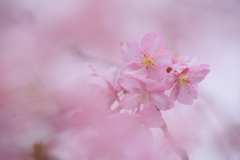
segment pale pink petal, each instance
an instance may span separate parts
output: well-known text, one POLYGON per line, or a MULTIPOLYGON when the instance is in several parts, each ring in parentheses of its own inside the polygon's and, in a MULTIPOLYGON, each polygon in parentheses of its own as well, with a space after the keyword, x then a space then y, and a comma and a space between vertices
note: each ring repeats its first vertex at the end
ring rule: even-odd
POLYGON ((146 78, 155 80, 156 81, 162 81, 164 79, 164 75, 167 73, 165 69, 161 68, 153 68, 149 70, 147 70, 147 74, 148 73, 146 77, 146 78))
POLYGON ((198 95, 198 86, 195 84, 193 84, 189 86, 188 91, 189 93, 193 99, 197 99, 198 95))
POLYGON ((210 65, 204 64, 203 64, 199 66, 194 66, 189 69, 189 73, 188 73, 190 76, 190 82, 196 84, 202 81, 206 76, 209 72, 210 71, 209 66, 210 65))
POLYGON ((173 101, 177 100, 178 94, 179 96, 180 88, 176 83, 172 90, 170 96, 173 101))
POLYGON ((188 56, 180 54, 173 54, 173 62, 174 64, 172 68, 176 69, 180 69, 181 70, 189 66, 190 65, 194 65, 199 59, 199 55, 194 55, 188 56))
POLYGON ((142 101, 144 109, 145 108, 154 107, 150 98, 147 99, 143 100, 145 101, 142 101))
POLYGON ((132 78, 134 77, 125 76, 119 79, 119 84, 126 90, 132 92, 137 92, 141 90, 142 90, 142 86, 139 80, 140 79, 132 78))
POLYGON ((89 86, 93 94, 92 99, 93 100, 98 102, 98 106, 102 108, 104 110, 110 108, 110 107, 113 103, 118 98, 117 91, 107 88, 105 88, 97 84, 93 84, 89 85, 89 86))
POLYGON ((142 49, 146 51, 149 54, 154 55, 160 53, 163 49, 164 51, 165 45, 164 40, 162 36, 160 35, 162 34, 151 33, 149 33, 145 35, 142 40, 141 45, 142 49))
POLYGON ((160 111, 158 111, 154 108, 150 107, 147 107, 145 108, 141 111, 138 113, 141 117, 140 118, 145 125, 150 128, 154 128, 161 127, 163 125, 164 121, 161 115, 160 111))
POLYGON ((183 66, 181 67, 185 66, 185 67, 187 66, 196 64, 199 59, 200 59, 200 55, 199 54, 191 55, 189 56, 188 54, 188 56, 180 54, 173 54, 173 59, 174 67, 175 65, 180 67, 183 66))
POLYGON ((187 89, 185 86, 185 88, 181 86, 176 85, 172 91, 171 95, 171 99, 172 97, 175 101, 177 99, 180 103, 190 105, 193 103, 193 99, 196 99, 198 95, 197 85, 193 85, 195 84, 191 85, 188 85, 187 89))
POLYGON ((173 106, 173 104, 169 97, 162 92, 160 91, 156 92, 151 93, 151 102, 154 106, 155 107, 156 107, 161 110, 168 110, 172 108, 173 106))
POLYGON ((171 68, 173 68, 175 70, 182 70, 188 66, 187 64, 181 63, 174 63, 171 68))
POLYGON ((91 77, 89 82, 92 83, 90 82, 94 83, 93 81, 94 77, 96 79, 102 79, 100 80, 104 82, 103 83, 101 82, 102 83, 98 83, 94 82, 97 84, 99 84, 103 85, 104 83, 104 87, 106 84, 107 88, 114 89, 114 88, 111 82, 107 79, 105 79, 107 78, 97 73, 93 73, 92 75, 91 73, 91 77))
POLYGON ((92 67, 94 72, 95 73, 91 74, 89 82, 90 84, 92 83, 99 84, 104 87, 117 90, 117 88, 119 88, 118 84, 117 82, 120 75, 120 72, 116 67, 112 67, 106 72, 104 76, 101 75, 96 72, 94 71, 96 71, 91 64, 88 64, 91 69, 92 67))
POLYGON ((175 82, 177 77, 175 76, 174 72, 169 72, 171 73, 166 73, 164 78, 163 85, 164 89, 167 90, 173 87, 173 86, 175 82))
POLYGON ((176 63, 180 64, 184 64, 189 61, 190 57, 188 56, 183 55, 179 54, 174 54, 173 57, 173 63, 175 64, 176 63))
POLYGON ((118 80, 119 76, 120 78, 120 70, 119 70, 115 67, 111 67, 105 74, 106 79, 112 84, 113 88, 117 89, 117 90, 119 89, 118 80))
POLYGON ((162 83, 156 81, 151 79, 142 79, 138 80, 140 81, 142 88, 148 91, 149 92, 157 91, 161 90, 163 91, 164 89, 162 83))
POLYGON ((110 68, 106 74, 110 80, 107 79, 107 77, 102 76, 96 73, 92 74, 92 75, 89 80, 89 87, 92 93, 93 93, 92 100, 98 102, 98 106, 102 108, 103 110, 108 109, 109 109, 112 104, 117 100, 118 101, 119 99, 117 94, 121 90, 116 88, 120 88, 120 87, 116 85, 114 87, 113 84, 109 81, 114 81, 114 78, 118 79, 116 78, 117 74, 113 74, 118 70, 115 68, 110 68))
POLYGON ((139 49, 139 44, 133 41, 130 41, 125 44, 127 45, 124 45, 123 44, 121 53, 122 57, 122 60, 125 62, 139 62, 141 61, 141 57, 139 56, 141 56, 139 52, 140 52, 139 49))
POLYGON ((93 89, 95 88, 91 86, 94 85, 96 84, 103 87, 104 88, 108 88, 108 86, 105 80, 99 75, 100 76, 95 76, 95 74, 93 75, 91 75, 88 81, 88 84, 92 90, 93 89))
POLYGON ((129 65, 124 69, 123 73, 126 74, 139 77, 140 78, 145 78, 147 75, 147 69, 144 67, 140 66, 140 62, 139 64, 137 63, 133 63, 129 65))
POLYGON ((159 55, 158 54, 155 58, 154 56, 155 61, 155 65, 156 63, 155 67, 161 67, 167 69, 165 68, 171 67, 173 63, 172 62, 172 54, 170 53, 165 52, 167 53, 163 53, 159 55))
POLYGON ((129 110, 134 109, 140 106, 140 103, 138 97, 139 95, 136 93, 128 93, 126 94, 125 94, 123 98, 120 102, 120 107, 124 108, 122 109, 127 109, 129 110))
POLYGON ((188 105, 191 105, 193 102, 192 96, 189 92, 189 91, 183 89, 185 88, 181 87, 180 86, 179 93, 177 99, 180 103, 188 105))

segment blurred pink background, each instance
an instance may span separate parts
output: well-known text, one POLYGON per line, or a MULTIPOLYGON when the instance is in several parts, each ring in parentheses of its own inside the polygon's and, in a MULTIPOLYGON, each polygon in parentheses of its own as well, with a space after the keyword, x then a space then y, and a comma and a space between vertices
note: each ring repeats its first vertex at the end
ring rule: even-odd
MULTIPOLYGON (((113 65, 122 68, 127 65, 121 61, 121 48, 120 43, 132 40, 139 42, 146 33, 151 32, 161 33, 165 40, 166 48, 173 52, 188 55, 201 55, 197 64, 206 63, 212 67, 208 76, 199 86, 199 97, 192 106, 176 105, 174 109, 162 113, 172 135, 187 151, 191 160, 240 160, 240 77, 239 73, 240 63, 240 0, 225 1, 221 0, 201 0, 196 1, 184 0, 151 0, 147 1, 139 0, 105 0, 101 1, 95 0, 11 0, 0 0, 0 6, 0 100, 0 159, 14 159, 47 160, 47 158, 37 158, 37 153, 43 156, 43 144, 48 153, 56 159, 65 160, 77 159, 83 154, 80 150, 85 147, 79 137, 83 137, 87 134, 80 129, 72 130, 66 122, 75 111, 81 111, 87 105, 85 101, 88 97, 86 82, 90 73, 85 63, 86 61, 94 64, 99 71, 103 72, 113 65)), ((155 141, 159 140, 162 135, 157 130, 153 130, 155 141)), ((176 156, 171 156, 167 159, 177 159, 176 156)), ((156 149, 154 154, 162 151, 156 149)), ((164 155, 159 154, 164 160, 164 155)))

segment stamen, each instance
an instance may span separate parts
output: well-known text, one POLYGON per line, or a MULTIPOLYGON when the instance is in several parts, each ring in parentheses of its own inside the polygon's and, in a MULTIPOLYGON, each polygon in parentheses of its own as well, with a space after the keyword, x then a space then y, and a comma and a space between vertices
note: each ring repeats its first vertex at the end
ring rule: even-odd
POLYGON ((145 67, 146 67, 147 70, 150 70, 152 68, 150 67, 155 68, 154 65, 155 59, 150 56, 150 54, 145 54, 147 55, 144 55, 143 59, 140 61, 142 61, 141 65, 145 67))
POLYGON ((182 86, 187 93, 190 93, 189 89, 188 91, 189 87, 193 87, 191 88, 195 87, 190 83, 189 78, 193 78, 188 75, 181 74, 181 76, 180 74, 176 81, 177 85, 182 86))

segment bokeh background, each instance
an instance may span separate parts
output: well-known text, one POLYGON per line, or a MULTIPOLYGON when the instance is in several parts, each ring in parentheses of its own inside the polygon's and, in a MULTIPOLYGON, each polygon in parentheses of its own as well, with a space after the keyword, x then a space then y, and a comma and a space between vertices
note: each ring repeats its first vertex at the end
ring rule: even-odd
MULTIPOLYGON (((83 110, 82 106, 86 106, 85 99, 88 95, 85 83, 90 73, 84 62, 89 62, 95 65, 99 72, 103 72, 113 65, 122 68, 127 65, 121 61, 121 43, 131 40, 139 42, 146 33, 151 32, 161 33, 164 37, 167 49, 173 52, 191 56, 198 55, 199 59, 196 64, 206 63, 212 67, 208 76, 199 86, 199 97, 192 106, 176 105, 174 109, 162 113, 172 135, 181 146, 186 149, 191 160, 240 160, 240 65, 240 0, 151 0, 147 1, 139 0, 37 0, 0 0, 0 159, 7 160, 23 159, 38 160, 56 159, 65 160, 77 159, 85 154, 84 149, 89 144, 95 145, 95 141, 83 144, 81 137, 86 138, 86 133, 79 128, 90 123, 77 118, 82 123, 78 129, 69 129, 66 123, 76 111, 83 110)), ((104 156, 96 149, 89 152, 99 157, 104 156)), ((168 153, 165 148, 164 154, 157 155, 165 160, 168 153)), ((153 130, 156 137, 162 133, 153 130)), ((88 156, 84 159, 97 159, 99 158, 88 156)), ((167 159, 178 159, 177 156, 171 156, 167 159)), ((156 149, 153 154, 160 152, 156 149)), ((90 136, 88 141, 92 141, 90 136)))

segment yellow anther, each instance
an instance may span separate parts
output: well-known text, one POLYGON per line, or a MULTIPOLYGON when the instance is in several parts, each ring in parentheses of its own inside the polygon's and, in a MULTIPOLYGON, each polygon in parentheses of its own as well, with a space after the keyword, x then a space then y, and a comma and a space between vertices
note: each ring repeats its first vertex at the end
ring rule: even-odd
POLYGON ((150 70, 152 68, 150 67, 155 68, 154 65, 155 59, 154 59, 149 55, 151 54, 147 54, 145 55, 144 55, 143 59, 140 61, 142 61, 141 65, 145 67, 146 67, 147 70, 150 70))
POLYGON ((193 84, 190 83, 189 78, 193 78, 188 75, 181 74, 181 76, 180 74, 176 81, 177 85, 184 87, 184 90, 188 93, 190 93, 189 88, 190 87, 194 88, 192 87, 194 87, 193 84))

